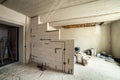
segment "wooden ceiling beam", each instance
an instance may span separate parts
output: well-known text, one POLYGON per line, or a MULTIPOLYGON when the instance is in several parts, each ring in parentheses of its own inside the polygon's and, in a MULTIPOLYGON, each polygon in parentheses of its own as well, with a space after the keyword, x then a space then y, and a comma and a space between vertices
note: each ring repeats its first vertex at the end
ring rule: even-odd
POLYGON ((70 25, 62 26, 62 28, 76 28, 89 27, 95 27, 97 23, 86 23, 84 24, 80 24, 70 25))

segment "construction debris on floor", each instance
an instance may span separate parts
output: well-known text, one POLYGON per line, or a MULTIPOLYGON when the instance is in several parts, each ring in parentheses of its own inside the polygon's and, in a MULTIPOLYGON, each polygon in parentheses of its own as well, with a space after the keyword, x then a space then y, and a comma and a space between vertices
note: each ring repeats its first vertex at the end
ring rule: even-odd
POLYGON ((114 56, 109 55, 108 56, 106 52, 99 52, 101 53, 97 54, 97 57, 104 59, 106 61, 111 62, 115 62, 114 58, 112 57, 114 56))
POLYGON ((112 62, 112 63, 116 61, 117 62, 118 62, 119 64, 120 60, 115 58, 111 55, 109 55, 105 52, 103 51, 99 53, 96 53, 96 50, 93 48, 85 50, 84 52, 80 51, 80 47, 75 47, 75 54, 76 58, 75 56, 76 59, 75 59, 77 63, 82 63, 80 64, 84 65, 88 64, 90 57, 91 56, 96 56, 103 59, 108 62, 112 62), (89 55, 89 56, 88 57, 88 55, 89 55))
POLYGON ((81 51, 80 52, 80 47, 75 47, 75 53, 76 63, 78 63, 84 65, 84 66, 88 64, 90 58, 87 54, 86 56, 86 53, 85 53, 81 51))
POLYGON ((86 65, 88 64, 90 58, 84 53, 83 52, 80 52, 76 53, 76 63, 79 63, 85 66, 86 65))
POLYGON ((96 56, 97 52, 96 54, 96 49, 92 48, 90 49, 88 49, 84 51, 87 55, 94 56, 96 56))
POLYGON ((46 63, 45 65, 41 64, 38 64, 37 67, 42 71, 46 70, 47 68, 46 63))
POLYGON ((74 64, 74 75, 68 74, 62 73, 64 72, 59 72, 47 69, 48 70, 42 71, 38 69, 40 68, 37 68, 35 64, 24 65, 20 64, 16 64, 7 66, 1 69, 0 70, 0 80, 120 80, 120 68, 117 64, 113 63, 111 63, 107 62, 100 58, 96 57, 92 57, 90 60, 88 65, 87 66, 83 66, 78 64, 74 64), (113 75, 114 74, 116 75, 113 75))

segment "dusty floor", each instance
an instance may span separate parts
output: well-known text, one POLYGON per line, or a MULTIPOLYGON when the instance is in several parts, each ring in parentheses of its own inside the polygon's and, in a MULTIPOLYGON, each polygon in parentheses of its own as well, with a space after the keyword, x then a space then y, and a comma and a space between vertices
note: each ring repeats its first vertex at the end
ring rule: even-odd
POLYGON ((102 59, 94 57, 92 57, 88 65, 87 66, 83 66, 79 64, 75 64, 75 68, 74 75, 67 74, 59 72, 51 71, 52 70, 47 70, 43 72, 39 70, 39 69, 35 67, 37 66, 30 65, 26 65, 16 64, 8 66, 4 68, 0 69, 0 80, 120 80, 120 66, 116 65, 118 64, 107 62, 102 59))

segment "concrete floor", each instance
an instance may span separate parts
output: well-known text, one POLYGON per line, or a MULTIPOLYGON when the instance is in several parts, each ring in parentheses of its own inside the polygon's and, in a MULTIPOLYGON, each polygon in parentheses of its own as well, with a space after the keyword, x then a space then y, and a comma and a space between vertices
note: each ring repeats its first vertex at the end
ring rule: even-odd
POLYGON ((43 72, 39 70, 36 66, 32 65, 28 65, 16 64, 10 65, 5 67, 1 69, 0 70, 0 80, 120 80, 120 66, 119 66, 115 63, 113 63, 107 62, 102 59, 94 57, 93 56, 90 60, 88 65, 84 66, 83 66, 79 64, 75 64, 74 75, 62 73, 63 72, 58 72, 50 70, 47 70, 43 72))

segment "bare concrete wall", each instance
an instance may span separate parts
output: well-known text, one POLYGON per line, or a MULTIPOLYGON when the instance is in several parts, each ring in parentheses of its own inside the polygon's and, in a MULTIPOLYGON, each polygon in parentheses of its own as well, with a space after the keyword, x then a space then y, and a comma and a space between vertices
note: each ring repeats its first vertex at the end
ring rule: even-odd
POLYGON ((120 20, 115 22, 114 21, 111 25, 112 31, 112 54, 115 56, 113 57, 120 58, 120 20))
POLYGON ((31 19, 31 56, 30 60, 39 64, 42 64, 48 66, 48 67, 53 69, 58 70, 69 73, 74 73, 74 41, 72 40, 60 40, 60 30, 56 30, 53 28, 48 28, 53 26, 49 26, 49 23, 39 24, 38 25, 39 21, 39 17, 35 17, 31 19), (54 30, 51 30, 52 29, 54 30))
POLYGON ((22 25, 26 24, 25 23, 25 15, 22 14, 13 10, 6 7, 2 5, 0 5, 0 20, 6 21, 12 23, 22 25))
POLYGON ((96 27, 89 27, 79 28, 67 29, 63 29, 62 27, 61 32, 61 39, 74 39, 74 43, 75 41, 74 45, 80 47, 82 51, 87 49, 94 48, 98 51, 96 52, 105 51, 109 54, 110 52, 110 45, 111 47, 110 40, 111 42, 110 37, 110 28, 108 24, 105 25, 96 27))

